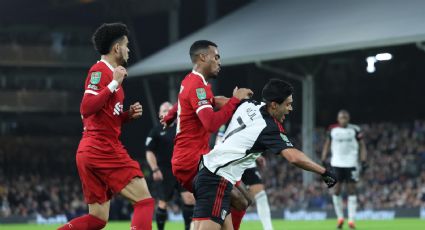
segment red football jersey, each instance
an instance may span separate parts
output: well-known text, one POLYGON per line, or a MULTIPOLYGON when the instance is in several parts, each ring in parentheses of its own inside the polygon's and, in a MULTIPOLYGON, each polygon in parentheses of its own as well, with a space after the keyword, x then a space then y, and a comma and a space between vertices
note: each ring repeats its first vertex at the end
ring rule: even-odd
POLYGON ((198 163, 201 154, 205 154, 209 152, 209 143, 210 133, 204 129, 202 124, 197 115, 202 109, 209 108, 213 108, 213 100, 214 96, 211 89, 211 85, 206 82, 202 74, 193 71, 185 77, 181 84, 180 91, 178 98, 177 128, 173 153, 172 162, 173 164, 182 165, 190 165, 198 163))
MULTIPOLYGON (((128 119, 128 112, 123 112, 124 90, 119 86, 111 87, 113 76, 113 67, 103 59, 92 66, 89 71, 85 84, 85 91, 80 110, 82 115, 84 129, 82 138, 89 142, 88 145, 95 145, 97 141, 108 142, 112 144, 117 144, 119 135, 120 137, 122 123, 128 119)), ((106 148, 106 146, 102 146, 101 148, 106 148)))

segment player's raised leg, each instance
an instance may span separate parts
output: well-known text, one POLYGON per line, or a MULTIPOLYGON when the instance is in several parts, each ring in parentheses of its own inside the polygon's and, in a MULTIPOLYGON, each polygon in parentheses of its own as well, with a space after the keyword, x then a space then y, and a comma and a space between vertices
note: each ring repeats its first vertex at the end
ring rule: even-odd
POLYGON ((134 209, 133 216, 131 222, 131 230, 148 230, 152 229, 152 220, 154 209, 154 199, 152 198, 147 186, 145 178, 135 177, 131 181, 121 192, 121 194, 132 202, 134 209))

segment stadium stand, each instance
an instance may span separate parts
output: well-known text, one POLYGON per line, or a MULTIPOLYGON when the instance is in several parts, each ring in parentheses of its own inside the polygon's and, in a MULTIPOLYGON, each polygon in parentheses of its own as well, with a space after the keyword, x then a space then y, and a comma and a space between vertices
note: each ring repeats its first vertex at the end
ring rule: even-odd
MULTIPOLYGON (((68 219, 86 212, 86 206, 83 201, 80 182, 75 167, 75 151, 78 138, 70 137, 7 137, 0 139, 0 168, 0 217, 41 215, 47 217, 65 213, 68 219), (34 157, 35 152, 39 153, 34 157)), ((425 121, 419 120, 414 122, 397 124, 387 122, 373 123, 361 125, 364 131, 369 154, 368 161, 371 167, 365 172, 360 184, 359 201, 360 209, 411 208, 417 208, 425 205, 425 121)), ((268 156, 268 169, 262 172, 269 197, 272 210, 277 210, 282 208, 301 209, 317 209, 332 210, 332 203, 328 192, 318 179, 308 187, 302 188, 302 171, 288 164, 282 157, 268 156)), ((128 202, 120 197, 116 197, 111 204, 111 219, 128 219, 132 210, 128 202)), ((326 133, 325 128, 318 128, 315 133, 316 153, 320 152, 326 133)), ((296 138, 295 143, 300 144, 300 139, 296 138)), ((172 210, 178 211, 175 205, 172 210)))

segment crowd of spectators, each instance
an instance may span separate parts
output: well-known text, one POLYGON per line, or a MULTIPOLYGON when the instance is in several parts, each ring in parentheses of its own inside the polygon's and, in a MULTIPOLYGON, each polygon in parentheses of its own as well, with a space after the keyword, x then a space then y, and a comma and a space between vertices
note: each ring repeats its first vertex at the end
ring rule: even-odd
MULTIPOLYGON (((87 212, 87 208, 83 200, 81 186, 75 166, 75 152, 78 142, 78 138, 52 137, 48 138, 38 137, 12 137, 0 139, 0 217, 41 215, 45 217, 64 214, 69 218, 80 215, 87 212)), ((413 123, 398 124, 390 123, 376 123, 361 125, 367 146, 369 168, 363 172, 358 188, 359 209, 404 208, 425 207, 425 121, 417 121, 413 123)), ((303 188, 302 179, 302 170, 291 165, 281 157, 273 156, 266 156, 268 163, 267 168, 261 171, 269 198, 271 209, 276 210, 283 208, 303 209, 307 208, 318 209, 333 209, 329 191, 316 175, 313 183, 303 188)), ((116 197, 111 204, 111 219, 128 219, 132 210, 131 205, 121 197, 116 197)), ((315 133, 316 154, 320 154, 322 146, 326 137, 326 129, 318 128, 315 133)), ((301 145, 300 139, 295 137, 294 144, 301 145)))
MULTIPOLYGON (((369 166, 362 174, 358 186, 359 209, 406 208, 425 206, 425 121, 416 121, 412 123, 399 124, 389 123, 376 123, 361 125, 363 131, 368 153, 367 161, 369 166)), ((273 156, 267 156, 269 167, 262 172, 272 209, 287 208, 323 208, 332 209, 331 193, 316 175, 315 181, 304 189, 302 185, 302 171, 289 164, 282 158, 273 156)), ((320 128, 316 130, 315 137, 316 156, 320 155, 327 133, 326 129, 320 128)))

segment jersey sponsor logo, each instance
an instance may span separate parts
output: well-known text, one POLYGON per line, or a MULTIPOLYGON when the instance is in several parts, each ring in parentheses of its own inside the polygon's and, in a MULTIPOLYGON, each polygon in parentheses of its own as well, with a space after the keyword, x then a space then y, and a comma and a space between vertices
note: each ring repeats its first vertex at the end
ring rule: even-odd
POLYGON ((199 100, 205 100, 206 98, 206 92, 204 88, 197 88, 196 91, 197 96, 199 100))
POLYGON ((94 85, 95 85, 99 83, 101 78, 101 72, 94 72, 91 74, 90 83, 94 85))
POLYGON ((123 105, 119 102, 117 102, 114 107, 113 115, 119 116, 123 111, 122 111, 123 109, 123 105))
POLYGON ((286 135, 285 135, 281 133, 280 135, 282 139, 286 144, 288 147, 293 147, 293 145, 289 140, 286 135))
POLYGON ((94 90, 98 90, 98 87, 96 85, 90 84, 89 83, 88 88, 94 90))
POLYGON ((211 103, 207 100, 201 100, 198 102, 198 106, 200 106, 209 104, 211 103))

